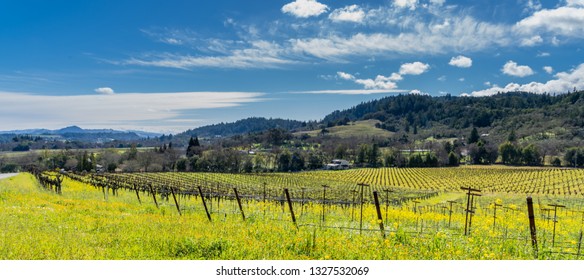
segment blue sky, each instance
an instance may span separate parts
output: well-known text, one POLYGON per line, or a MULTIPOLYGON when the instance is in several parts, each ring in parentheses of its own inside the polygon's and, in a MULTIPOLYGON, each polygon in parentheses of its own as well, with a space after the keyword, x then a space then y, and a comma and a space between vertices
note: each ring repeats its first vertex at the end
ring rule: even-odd
POLYGON ((317 121, 333 110, 351 107, 361 102, 401 93, 443 94, 481 96, 508 91, 521 90, 539 93, 562 93, 575 88, 584 90, 584 0, 541 1, 537 0, 488 1, 420 0, 348 1, 344 0, 222 1, 23 1, 0 2, 0 130, 39 128, 58 128, 70 125, 92 128, 136 129, 173 133, 208 124, 232 121, 252 116, 275 117, 317 121))

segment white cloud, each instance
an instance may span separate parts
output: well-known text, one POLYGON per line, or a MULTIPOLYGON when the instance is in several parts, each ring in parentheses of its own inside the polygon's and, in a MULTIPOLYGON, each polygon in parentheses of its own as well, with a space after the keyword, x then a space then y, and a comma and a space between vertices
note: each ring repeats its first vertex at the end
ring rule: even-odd
POLYGON ((364 10, 357 5, 350 5, 352 6, 347 6, 343 8, 334 10, 329 16, 329 18, 333 21, 344 21, 349 22, 362 23, 365 17, 365 13, 364 10))
POLYGON ((570 6, 565 6, 554 9, 546 9, 535 12, 533 15, 522 20, 515 25, 518 31, 525 34, 534 34, 538 32, 548 32, 555 35, 562 35, 568 37, 576 37, 580 38, 584 37, 584 6, 579 5, 581 1, 572 1, 570 6))
POLYGON ((416 89, 409 91, 409 94, 414 95, 428 95, 430 94, 421 91, 417 89, 416 89))
POLYGON ((543 40, 541 36, 537 35, 527 38, 522 39, 521 44, 523 46, 534 46, 543 43, 543 40))
POLYGON ((401 65, 399 72, 402 75, 419 75, 429 70, 430 66, 427 64, 420 62, 415 62, 411 63, 406 63, 401 65))
POLYGON ((331 94, 352 95, 366 95, 370 94, 391 93, 400 93, 407 92, 407 90, 387 89, 360 89, 356 90, 350 89, 352 90, 326 90, 304 91, 298 91, 290 92, 288 93, 301 94, 331 94))
MULTIPOLYGON (((414 13, 393 7, 381 7, 377 9, 366 9, 354 4, 333 11, 328 18, 332 19, 367 23, 356 27, 355 32, 341 32, 336 25, 326 21, 303 21, 287 25, 280 21, 274 21, 265 31, 255 25, 256 32, 251 32, 252 27, 238 24, 232 19, 226 19, 227 27, 236 29, 239 39, 227 40, 209 38, 199 39, 196 31, 182 30, 142 31, 158 41, 168 38, 173 38, 198 52, 190 54, 166 53, 155 52, 133 57, 124 61, 111 63, 190 69, 201 67, 230 68, 279 68, 292 64, 309 61, 315 58, 342 63, 352 61, 354 57, 376 57, 393 58, 404 55, 437 55, 455 52, 468 53, 515 44, 517 39, 512 36, 512 25, 495 24, 478 20, 463 13, 454 14, 452 7, 433 7, 439 12, 432 12, 430 8, 414 13), (278 34, 301 31, 288 39, 282 39, 278 34), (261 35, 274 37, 263 39, 261 35), (302 35, 313 33, 307 37, 302 35)), ((301 0, 289 3, 300 6, 304 3, 324 5, 315 1, 301 0)), ((404 5, 417 3, 421 5, 418 1, 409 2, 405 1, 404 5)), ((436 1, 436 5, 443 1, 436 1)))
POLYGON ((344 72, 339 72, 341 71, 337 72, 337 74, 341 79, 348 80, 353 80, 356 78, 352 75, 344 72))
POLYGON ((474 96, 488 96, 496 94, 499 92, 503 93, 508 92, 513 92, 517 91, 537 93, 539 94, 546 93, 565 93, 574 89, 584 89, 584 63, 568 72, 560 72, 553 76, 557 79, 548 81, 545 83, 533 82, 521 85, 516 83, 510 83, 504 87, 494 86, 491 88, 479 91, 475 91, 470 95, 474 96))
POLYGON ((394 0, 394 6, 401 8, 408 8, 411 10, 415 10, 418 3, 418 0, 394 0))
POLYGON ((365 89, 388 90, 396 89, 398 84, 394 83, 403 79, 401 75, 397 73, 393 73, 389 77, 381 75, 377 75, 375 79, 356 79, 353 75, 343 72, 338 71, 337 74, 341 79, 353 81, 357 84, 364 86, 365 89))
POLYGON ((545 72, 549 74, 553 73, 553 68, 550 66, 544 66, 543 68, 545 72))
POLYGON ((96 88, 94 91, 97 93, 107 95, 111 95, 115 94, 114 90, 112 88, 106 87, 99 87, 101 88, 96 88))
POLYGON ((342 79, 352 81, 357 84, 361 85, 367 90, 396 90, 398 87, 396 82, 403 80, 402 75, 419 75, 427 71, 430 66, 426 64, 419 62, 414 62, 403 64, 400 68, 400 72, 398 73, 393 72, 390 76, 378 75, 373 79, 358 79, 354 76, 350 74, 341 71, 337 72, 337 76, 342 79))
POLYGON ((452 57, 449 63, 449 65, 462 68, 468 68, 472 66, 472 59, 461 55, 454 57, 452 57))
POLYGON ((389 80, 394 81, 399 81, 403 79, 403 78, 400 74, 396 73, 392 73, 390 77, 388 77, 389 80))
POLYGON ((390 77, 386 77, 381 75, 379 75, 374 79, 357 79, 356 78, 355 83, 363 85, 365 89, 384 89, 386 90, 391 89, 395 89, 397 88, 397 84, 390 79, 390 77))
POLYGON ((584 7, 584 0, 566 0, 567 6, 578 7, 584 7))
POLYGON ((282 12, 290 14, 296 17, 302 18, 306 18, 319 15, 329 10, 328 6, 321 3, 315 0, 297 0, 287 4, 282 7, 282 12))
POLYGON ((549 57, 551 54, 547 52, 539 52, 537 55, 537 57, 549 57))
POLYGON ((181 45, 184 43, 181 40, 173 38, 164 38, 163 41, 164 42, 168 44, 175 45, 181 45))
POLYGON ((539 0, 527 0, 525 3, 525 7, 524 12, 528 13, 529 12, 537 11, 542 9, 542 6, 539 0))
POLYGON ((442 6, 445 2, 445 0, 430 0, 430 3, 438 6, 442 6))
POLYGON ((533 70, 528 66, 519 65, 515 62, 510 60, 505 64, 501 70, 503 73, 511 76, 520 77, 524 77, 529 76, 534 74, 533 70))
POLYGON ((163 54, 155 56, 148 56, 140 58, 132 58, 122 62, 121 64, 162 67, 184 69, 190 69, 200 67, 225 68, 238 68, 242 69, 253 68, 277 68, 286 65, 298 63, 295 61, 284 58, 286 51, 277 44, 261 40, 249 42, 250 46, 247 48, 231 50, 224 50, 219 47, 215 48, 227 53, 225 55, 209 56, 200 56, 163 54))
POLYGON ((191 121, 187 123, 177 124, 176 119, 185 119, 184 113, 192 110, 236 107, 246 103, 263 101, 263 93, 245 92, 188 92, 154 93, 119 93, 111 95, 83 95, 51 96, 35 94, 4 92, 0 92, 0 102, 2 106, 0 113, 0 122, 8 124, 18 120, 17 125, 21 128, 59 128, 71 125, 76 125, 89 128, 113 128, 126 129, 139 128, 158 131, 163 130, 181 131, 195 126, 195 122, 191 121))
POLYGON ((411 30, 407 29, 398 34, 380 33, 365 33, 359 32, 345 38, 337 33, 321 37, 293 39, 289 41, 292 52, 309 55, 319 58, 332 61, 338 61, 347 56, 366 56, 379 55, 386 56, 410 54, 420 54, 437 55, 454 51, 461 52, 472 52, 500 46, 506 46, 514 42, 514 38, 509 35, 511 29, 507 26, 475 21, 472 17, 452 18, 449 24, 441 29, 433 28, 434 24, 426 24, 413 17, 405 21, 411 21, 414 26, 411 30))

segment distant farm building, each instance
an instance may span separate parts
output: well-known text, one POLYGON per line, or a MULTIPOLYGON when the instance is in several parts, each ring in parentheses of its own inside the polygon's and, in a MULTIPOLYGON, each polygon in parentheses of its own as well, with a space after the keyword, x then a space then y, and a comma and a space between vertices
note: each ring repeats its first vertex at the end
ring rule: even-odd
POLYGON ((325 166, 325 169, 330 170, 339 170, 348 169, 350 168, 350 164, 347 160, 339 159, 333 159, 330 163, 325 166))

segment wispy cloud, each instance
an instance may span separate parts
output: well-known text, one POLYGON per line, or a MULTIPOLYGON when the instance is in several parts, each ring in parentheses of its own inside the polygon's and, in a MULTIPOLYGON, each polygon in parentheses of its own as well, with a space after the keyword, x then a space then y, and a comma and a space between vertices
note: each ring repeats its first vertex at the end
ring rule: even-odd
MULTIPOLYGON (((149 53, 126 59, 122 64, 190 69, 201 67, 250 69, 259 68, 279 68, 301 63, 314 63, 315 59, 335 63, 348 63, 357 57, 378 57, 393 58, 405 55, 440 55, 452 53, 472 53, 500 47, 516 46, 517 42, 522 46, 527 47, 543 44, 546 40, 560 44, 559 40, 555 37, 540 35, 538 31, 548 23, 548 16, 539 14, 549 10, 538 11, 516 24, 496 23, 479 20, 457 6, 443 6, 446 1, 440 0, 425 1, 409 0, 394 0, 391 5, 374 8, 351 5, 333 10, 326 19, 305 21, 278 19, 265 26, 260 26, 240 24, 230 17, 224 24, 239 36, 231 40, 212 38, 198 39, 196 32, 175 30, 142 30, 157 41, 176 45, 189 46, 187 50, 180 53, 149 53), (348 33, 345 25, 337 22, 359 23, 348 33)), ((327 12, 330 7, 315 0, 297 0, 282 6, 282 12, 301 18, 317 16, 327 12)), ((555 20, 560 29, 579 31, 584 24, 579 24, 578 18, 584 13, 576 14, 572 12, 569 17, 578 23, 565 23, 561 20, 555 20)), ((575 4, 563 8, 575 9, 579 12, 582 8, 575 4)), ((536 8, 537 2, 524 4, 536 8)))
POLYGON ((520 33, 524 33, 533 34, 537 32, 545 32, 554 35, 560 35, 568 37, 584 38, 584 4, 580 3, 583 1, 568 1, 568 5, 556 8, 557 9, 546 9, 535 12, 534 14, 518 22, 515 27, 520 33))
POLYGON ((130 65, 151 66, 184 69, 190 69, 202 67, 221 68, 238 68, 242 69, 249 68, 277 68, 285 65, 296 64, 300 62, 289 59, 284 56, 286 50, 284 50, 277 44, 265 41, 253 41, 248 48, 242 49, 229 50, 227 55, 202 56, 167 54, 151 55, 143 57, 137 57, 128 59, 122 62, 122 64, 130 65))
POLYGON ((179 130, 194 127, 195 123, 191 123, 184 127, 179 127, 171 120, 178 119, 184 119, 183 113, 206 109, 236 107, 247 103, 263 101, 263 93, 249 92, 181 92, 159 93, 120 93, 108 95, 101 94, 85 95, 52 96, 33 94, 6 92, 0 92, 0 103, 3 104, 0 113, 0 120, 4 128, 11 124, 13 128, 32 128, 36 127, 55 128, 76 124, 83 127, 100 128, 106 127, 119 128, 129 128, 148 125, 157 127, 164 123, 168 123, 167 130, 179 130))
MULTIPOLYGON (((435 28, 435 24, 412 23, 412 27, 396 34, 379 32, 371 33, 360 32, 347 36, 335 34, 311 38, 292 39, 289 41, 294 52, 332 61, 342 60, 347 57, 376 55, 387 56, 422 54, 436 55, 456 51, 472 52, 510 44, 513 40, 509 35, 510 26, 480 22, 469 16, 454 18, 450 20, 450 24, 446 25, 441 28, 435 28)), ((410 18, 414 21, 417 18, 410 18)))
POLYGON ((418 0, 393 0, 393 5, 399 8, 407 8, 411 10, 415 10, 418 3, 418 0))
POLYGON ((522 39, 521 44, 523 46, 534 46, 543 43, 543 39, 541 36, 537 35, 531 37, 522 39))
POLYGON ((365 18, 365 14, 364 10, 357 5, 352 5, 342 8, 334 10, 329 16, 329 19, 336 22, 346 22, 363 23, 365 18))

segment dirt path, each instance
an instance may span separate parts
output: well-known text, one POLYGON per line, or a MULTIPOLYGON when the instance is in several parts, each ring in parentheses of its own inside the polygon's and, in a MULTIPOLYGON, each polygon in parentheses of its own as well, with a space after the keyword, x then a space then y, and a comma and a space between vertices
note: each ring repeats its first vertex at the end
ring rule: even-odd
POLYGON ((5 179, 16 175, 19 173, 7 173, 3 174, 0 174, 0 180, 5 179))

